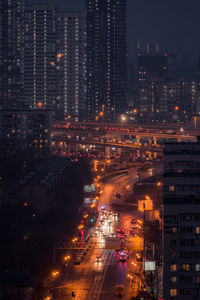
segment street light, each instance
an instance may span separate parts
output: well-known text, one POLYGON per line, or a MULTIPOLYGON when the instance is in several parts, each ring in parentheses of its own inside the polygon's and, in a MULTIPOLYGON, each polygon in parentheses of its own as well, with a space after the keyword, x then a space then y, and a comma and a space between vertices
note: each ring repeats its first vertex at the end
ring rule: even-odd
POLYGON ((59 271, 55 270, 57 271, 52 271, 51 275, 54 279, 55 278, 59 276, 59 271))
POLYGON ((65 256, 63 259, 65 262, 71 259, 72 258, 68 255, 69 256, 65 256))
POLYGON ((122 127, 123 128, 124 121, 126 120, 126 117, 123 115, 121 115, 122 127))

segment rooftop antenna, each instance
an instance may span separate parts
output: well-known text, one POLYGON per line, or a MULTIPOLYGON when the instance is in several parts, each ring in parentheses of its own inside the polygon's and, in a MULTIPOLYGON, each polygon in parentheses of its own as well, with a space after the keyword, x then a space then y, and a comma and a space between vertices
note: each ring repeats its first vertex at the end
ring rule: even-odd
POLYGON ((159 51, 159 43, 157 43, 156 46, 156 52, 158 55, 159 51))
POLYGON ((148 42, 147 44, 147 53, 151 52, 150 51, 150 46, 148 42))

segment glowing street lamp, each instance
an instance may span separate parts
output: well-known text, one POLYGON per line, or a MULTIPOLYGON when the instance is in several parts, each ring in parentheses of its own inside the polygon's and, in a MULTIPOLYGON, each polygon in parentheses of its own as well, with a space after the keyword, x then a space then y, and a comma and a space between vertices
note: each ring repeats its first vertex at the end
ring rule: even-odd
POLYGON ((52 271, 51 275, 54 279, 55 278, 59 276, 59 271, 55 270, 57 271, 52 271))
POLYGON ((82 224, 78 226, 79 231, 80 230, 84 228, 84 225, 82 224))
POLYGON ((71 258, 69 255, 67 257, 66 255, 63 259, 65 262, 70 260, 71 258))
POLYGON ((127 118, 123 115, 121 115, 122 127, 123 127, 124 122, 126 119, 127 118))

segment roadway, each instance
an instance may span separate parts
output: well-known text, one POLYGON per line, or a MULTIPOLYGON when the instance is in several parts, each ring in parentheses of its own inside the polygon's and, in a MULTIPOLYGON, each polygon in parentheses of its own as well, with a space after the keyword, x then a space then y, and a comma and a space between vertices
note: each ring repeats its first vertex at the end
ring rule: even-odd
MULTIPOLYGON (((97 236, 90 249, 84 257, 80 265, 74 265, 66 272, 65 277, 64 288, 59 290, 61 291, 55 300, 65 300, 72 299, 72 291, 76 294, 75 300, 112 300, 116 299, 114 292, 114 286, 118 284, 125 284, 125 294, 122 299, 126 300, 130 299, 135 294, 141 282, 142 264, 136 260, 136 251, 129 251, 130 258, 125 262, 119 262, 119 254, 113 250, 106 250, 104 247, 104 240, 97 236), (101 262, 95 262, 96 257, 101 257, 101 262)), ((116 202, 116 193, 120 194, 123 201, 125 194, 123 193, 131 193, 133 185, 137 177, 137 169, 141 167, 142 163, 138 163, 136 166, 130 169, 128 174, 123 176, 119 176, 102 185, 99 203, 107 206, 107 210, 112 210, 112 202, 116 202)), ((133 211, 120 211, 119 218, 114 221, 109 229, 108 224, 104 230, 106 234, 114 232, 116 233, 116 229, 120 226, 123 227, 126 233, 132 229, 131 220, 133 217, 141 220, 141 216, 134 207, 133 211)), ((137 228, 136 232, 139 237, 142 233, 137 228)), ((144 173, 144 177, 148 176, 148 172, 144 173)), ((97 229, 98 221, 94 231, 97 229)))

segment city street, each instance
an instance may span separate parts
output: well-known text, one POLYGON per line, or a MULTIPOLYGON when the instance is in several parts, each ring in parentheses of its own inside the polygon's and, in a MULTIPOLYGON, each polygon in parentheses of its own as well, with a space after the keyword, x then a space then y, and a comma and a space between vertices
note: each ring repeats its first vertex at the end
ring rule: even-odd
MULTIPOLYGON (((59 293, 57 300, 65 300, 72 299, 72 293, 75 293, 75 299, 82 300, 109 300, 116 299, 115 290, 115 285, 124 285, 124 294, 123 299, 130 299, 135 296, 138 289, 141 284, 142 270, 142 263, 137 260, 138 251, 132 250, 128 251, 129 257, 124 261, 120 261, 120 251, 111 250, 105 249, 105 236, 109 236, 116 235, 119 227, 123 228, 124 236, 128 236, 133 227, 131 223, 131 219, 142 222, 142 214, 138 211, 136 205, 127 211, 122 209, 119 204, 119 211, 114 211, 112 207, 112 203, 120 203, 124 201, 124 197, 128 195, 128 193, 132 193, 133 185, 136 182, 137 176, 138 165, 129 170, 128 174, 119 176, 114 178, 108 182, 101 185, 99 203, 99 212, 101 206, 106 205, 105 213, 100 212, 98 220, 95 228, 90 230, 94 235, 89 250, 79 265, 73 265, 66 274, 66 278, 62 288, 59 293), (116 194, 120 194, 120 198, 116 198, 116 194), (118 212, 118 217, 113 216, 118 212), (99 261, 96 261, 98 257, 99 261)), ((135 247, 140 250, 143 245, 143 234, 141 229, 135 228, 134 231, 135 235, 133 238, 135 247)), ((144 171, 142 176, 148 176, 148 172, 144 171)))

